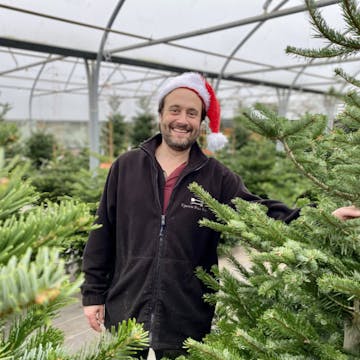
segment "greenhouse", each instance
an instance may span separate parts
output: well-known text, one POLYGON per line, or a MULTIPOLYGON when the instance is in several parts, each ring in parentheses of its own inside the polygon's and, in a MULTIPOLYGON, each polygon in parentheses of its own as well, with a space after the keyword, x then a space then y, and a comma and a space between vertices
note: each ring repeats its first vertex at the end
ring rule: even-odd
MULTIPOLYGON (((2 290, 0 296, 0 359, 134 359, 146 357, 143 351, 150 348, 148 359, 160 358, 185 360, 228 359, 360 359, 360 191, 360 119, 359 69, 360 50, 360 2, 356 0, 251 0, 116 1, 0 0, 0 283, 2 290), (203 301, 182 314, 180 308, 169 308, 165 328, 182 330, 181 323, 197 324, 196 315, 208 307, 215 310, 209 331, 193 335, 192 329, 184 334, 176 356, 156 338, 156 320, 138 322, 135 314, 98 335, 91 329, 82 312, 80 286, 83 294, 89 282, 85 257, 89 256, 92 241, 111 243, 114 254, 123 249, 131 260, 123 269, 114 262, 103 281, 112 283, 103 293, 119 291, 120 283, 114 285, 118 273, 126 270, 125 279, 141 268, 134 258, 153 258, 151 265, 138 276, 143 282, 132 304, 121 301, 128 310, 146 303, 147 286, 153 299, 148 303, 152 320, 166 305, 165 299, 187 297, 197 287, 203 289, 203 301), (159 240, 154 241, 153 255, 140 255, 141 241, 132 246, 114 242, 123 236, 133 236, 141 230, 144 243, 158 230, 151 228, 151 211, 146 209, 153 190, 145 162, 133 178, 120 172, 136 172, 138 158, 129 158, 143 149, 148 154, 148 139, 163 138, 154 151, 157 191, 165 190, 159 197, 162 209, 159 240), (179 89, 190 92, 202 106, 185 125, 166 125, 165 116, 164 102, 179 89), (209 234, 207 247, 214 241, 220 261, 206 262, 210 250, 191 262, 191 272, 168 288, 164 281, 166 266, 192 252, 197 253, 202 234, 209 234), (226 145, 217 151, 210 146, 213 115, 209 112, 214 96, 220 107, 221 132, 225 137, 226 145), (165 139, 174 129, 180 139, 191 132, 205 162, 190 172, 195 144, 176 146, 165 139), (176 207, 195 213, 190 245, 185 244, 187 221, 176 227, 183 217, 172 210, 176 207), (199 85, 178 84, 165 93, 166 86, 188 72, 205 81, 199 85), (217 163, 212 180, 197 181, 207 165, 217 163), (198 126, 191 122, 205 112, 208 118, 198 126), (189 203, 179 199, 181 188, 190 198, 189 203), (169 180, 177 169, 181 170, 170 187, 169 180), (103 212, 113 229, 107 233, 103 212), (172 245, 169 239, 182 239, 181 245, 172 245), (179 162, 169 160, 169 154, 177 154, 179 162), (116 184, 118 191, 111 192, 109 186, 116 184), (178 295, 189 280, 188 290, 178 295), (243 184, 246 190, 232 190, 243 184), (171 223, 177 236, 171 237, 171 223), (109 214, 115 206, 114 220, 109 214)), ((127 280, 127 291, 138 281, 127 280)))

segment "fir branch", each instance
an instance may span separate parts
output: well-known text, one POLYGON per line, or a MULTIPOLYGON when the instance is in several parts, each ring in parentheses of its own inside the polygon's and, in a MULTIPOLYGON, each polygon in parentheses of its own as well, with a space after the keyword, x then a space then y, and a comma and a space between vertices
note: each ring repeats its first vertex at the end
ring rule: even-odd
POLYGON ((236 213, 230 206, 220 203, 215 199, 197 183, 193 181, 188 187, 190 191, 200 198, 205 204, 216 216, 219 221, 225 221, 232 218, 236 218, 236 213))
POLYGON ((351 315, 353 311, 353 307, 346 305, 345 304, 341 302, 336 299, 335 298, 335 297, 328 294, 325 294, 327 298, 331 301, 332 305, 335 304, 338 308, 343 310, 349 314, 350 315, 351 315))
POLYGON ((10 167, 15 164, 10 163, 7 167, 0 171, 0 220, 6 219, 9 216, 16 213, 22 208, 27 205, 35 203, 39 198, 34 189, 30 184, 30 180, 24 181, 22 179, 27 168, 25 165, 22 169, 19 166, 10 171, 10 167))
POLYGON ((360 81, 358 80, 354 77, 346 73, 343 69, 339 68, 335 68, 334 73, 344 79, 347 83, 351 84, 356 87, 360 87, 360 81))
POLYGON ((315 331, 311 325, 306 319, 302 318, 298 315, 289 311, 289 310, 277 308, 278 309, 271 309, 267 311, 263 314, 262 319, 267 326, 268 330, 273 336, 281 338, 285 338, 294 337, 299 343, 304 344, 310 344, 310 342, 315 342, 318 337, 315 331))
POLYGON ((130 319, 127 321, 123 321, 118 324, 117 331, 114 327, 109 331, 104 332, 101 337, 100 340, 89 347, 84 348, 72 357, 72 360, 111 360, 115 359, 124 360, 133 359, 137 352, 149 347, 148 336, 148 332, 143 330, 143 325, 136 323, 136 319, 130 319))
POLYGON ((261 105, 257 104, 255 108, 246 110, 242 114, 241 119, 247 126, 247 127, 260 135, 268 138, 273 140, 278 138, 278 130, 276 127, 276 122, 272 121, 276 116, 273 112, 261 105))
MULTIPOLYGON (((64 360, 71 360, 71 358, 65 355, 63 350, 58 346, 54 347, 52 343, 48 343, 44 345, 42 344, 34 348, 25 348, 23 353, 21 355, 17 355, 16 359, 20 360, 55 360, 59 359, 64 360)), ((16 358, 12 357, 8 360, 14 360, 16 358)))
POLYGON ((221 224, 215 221, 212 221, 206 218, 204 218, 199 221, 199 225, 207 227, 220 233, 225 236, 229 235, 234 236, 241 236, 242 233, 237 229, 233 226, 225 225, 226 224, 221 224))
MULTIPOLYGON (((329 27, 326 23, 320 12, 316 7, 314 0, 305 0, 311 17, 311 22, 316 33, 315 37, 328 39, 331 44, 326 47, 319 49, 306 49, 289 46, 286 48, 286 52, 309 58, 321 58, 342 57, 346 57, 356 52, 360 49, 360 45, 356 36, 353 38, 346 37, 345 34, 349 32, 347 31, 343 34, 329 27)), ((351 20, 346 18, 348 20, 350 31, 352 31, 351 22, 355 19, 351 20)))
POLYGON ((316 7, 314 0, 305 0, 309 13, 311 17, 311 22, 317 34, 316 36, 321 38, 325 38, 329 40, 331 44, 337 44, 345 48, 349 48, 356 51, 360 50, 360 45, 358 41, 350 38, 346 38, 343 34, 329 27, 326 23, 320 12, 316 7))
POLYGON ((11 258, 7 265, 0 267, 0 287, 2 290, 0 294, 0 318, 35 304, 41 305, 52 301, 61 295, 68 294, 72 294, 80 284, 81 279, 70 285, 68 282, 68 276, 64 274, 64 262, 60 259, 58 250, 54 249, 50 250, 46 247, 41 248, 33 261, 31 261, 32 253, 30 247, 19 261, 16 257, 11 258))
POLYGON ((273 350, 266 347, 266 345, 261 342, 242 329, 237 328, 234 334, 236 343, 240 344, 239 345, 239 348, 245 347, 245 348, 250 350, 250 351, 256 358, 271 359, 275 359, 277 358, 273 350))
POLYGON ((190 359, 195 360, 239 360, 246 359, 236 354, 232 354, 227 348, 219 349, 213 346, 199 342, 189 338, 184 342, 184 346, 190 354, 190 359))
POLYGON ((326 116, 322 115, 312 115, 306 114, 304 117, 295 121, 287 121, 286 126, 282 132, 280 137, 278 139, 280 140, 286 137, 293 135, 298 135, 300 131, 304 131, 308 128, 315 124, 317 125, 315 134, 312 134, 312 137, 316 137, 318 133, 323 133, 326 127, 327 123, 326 116))
POLYGON ((350 106, 349 104, 341 114, 339 114, 338 119, 340 121, 347 126, 350 126, 350 127, 355 126, 358 124, 360 124, 360 112, 358 108, 354 106, 350 106), (350 124, 352 123, 354 123, 354 124, 350 124))
POLYGON ((356 36, 360 36, 360 16, 358 11, 357 10, 357 6, 356 1, 352 0, 342 0, 341 5, 343 10, 343 14, 344 18, 352 32, 354 32, 356 36))
POLYGON ((48 326, 52 318, 56 315, 60 308, 69 303, 74 299, 64 298, 64 296, 60 296, 44 306, 40 306, 36 305, 32 306, 23 313, 15 317, 10 326, 8 332, 5 342, 9 344, 9 349, 14 353, 19 354, 24 347, 31 348, 39 346, 41 344, 45 345, 48 341, 54 344, 61 344, 65 338, 60 330, 48 326), (30 340, 27 341, 28 337, 33 334, 30 340))
POLYGON ((323 292, 328 293, 333 291, 335 292, 351 296, 352 297, 360 298, 360 287, 359 276, 357 276, 357 279, 346 278, 338 276, 331 274, 327 274, 318 280, 319 287, 323 292))
POLYGON ((212 271, 215 276, 215 277, 210 274, 202 268, 201 267, 197 267, 195 271, 195 275, 210 289, 214 291, 219 291, 221 288, 219 281, 219 270, 217 266, 212 267, 212 271))
POLYGON ((218 308, 222 307, 227 309, 226 316, 228 319, 232 314, 237 316, 237 322, 251 326, 256 320, 256 313, 257 307, 254 301, 251 305, 247 301, 250 296, 257 296, 257 290, 245 280, 235 276, 228 270, 225 268, 221 270, 219 278, 220 284, 220 291, 217 297, 218 301, 218 308))
POLYGON ((287 142, 288 141, 283 140, 282 142, 284 146, 285 150, 289 157, 301 172, 308 178, 321 188, 326 191, 330 191, 336 195, 347 200, 353 201, 355 199, 353 194, 344 192, 337 190, 331 189, 330 187, 310 173, 298 162, 294 154, 290 148, 287 142))
POLYGON ((242 277, 246 279, 250 277, 251 272, 248 271, 246 267, 244 267, 236 257, 229 251, 224 254, 227 258, 232 266, 234 266, 237 271, 240 275, 242 277))
POLYGON ((239 198, 234 198, 233 202, 239 214, 239 220, 231 220, 227 223, 230 228, 229 231, 233 231, 233 234, 239 233, 242 239, 246 239, 251 246, 257 250, 269 251, 269 248, 265 240, 269 239, 278 245, 282 244, 287 240, 289 228, 285 223, 272 218, 267 215, 268 209, 266 205, 267 200, 262 200, 259 202, 249 202, 239 198))
POLYGON ((23 254, 30 245, 35 250, 45 245, 59 246, 66 247, 72 241, 74 237, 78 237, 81 232, 85 233, 98 226, 93 225, 93 221, 94 217, 90 214, 89 207, 85 204, 70 200, 55 204, 49 203, 44 207, 36 207, 19 217, 14 216, 7 219, 0 225, 0 264, 5 263, 13 256, 19 256, 23 254))
POLYGON ((312 48, 314 49, 307 49, 290 46, 286 46, 286 53, 301 56, 308 58, 318 58, 345 57, 349 56, 353 53, 355 53, 355 51, 354 50, 346 49, 339 47, 326 48, 318 49, 312 48))
POLYGON ((354 91, 351 91, 346 95, 345 100, 347 105, 355 106, 356 108, 360 108, 360 96, 358 92, 354 91))

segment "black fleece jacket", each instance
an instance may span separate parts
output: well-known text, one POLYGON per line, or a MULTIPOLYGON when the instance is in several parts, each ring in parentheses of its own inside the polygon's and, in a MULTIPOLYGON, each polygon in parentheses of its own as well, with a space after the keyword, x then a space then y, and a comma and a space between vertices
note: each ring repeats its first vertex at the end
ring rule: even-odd
POLYGON ((202 296, 208 290, 194 274, 195 267, 201 266, 208 271, 218 260, 217 255, 218 233, 206 227, 199 227, 198 222, 203 217, 214 219, 213 215, 188 189, 188 185, 194 181, 198 183, 216 199, 222 203, 229 204, 233 198, 239 197, 249 201, 259 201, 269 207, 268 216, 288 222, 297 217, 299 212, 288 208, 280 202, 269 200, 262 200, 248 191, 240 178, 215 159, 206 157, 196 143, 192 146, 188 164, 181 174, 171 196, 166 214, 162 216, 162 203, 165 180, 161 169, 155 158, 155 150, 161 142, 161 135, 159 134, 142 144, 140 148, 128 152, 120 156, 111 167, 97 213, 101 228, 92 231, 84 251, 83 266, 85 280, 82 286, 83 305, 105 304, 105 326, 109 327, 117 324, 124 319, 135 318, 150 332, 151 347, 155 349, 181 349, 184 340, 189 337, 200 341, 210 330, 214 309, 203 301, 202 296))

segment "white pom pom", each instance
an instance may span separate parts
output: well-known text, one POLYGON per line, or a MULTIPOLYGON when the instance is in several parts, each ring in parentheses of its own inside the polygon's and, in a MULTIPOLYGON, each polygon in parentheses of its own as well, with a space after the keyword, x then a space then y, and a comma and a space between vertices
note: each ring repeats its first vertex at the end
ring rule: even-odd
POLYGON ((207 147, 210 151, 214 152, 219 150, 223 148, 228 142, 228 140, 226 136, 222 133, 211 133, 207 135, 207 147))

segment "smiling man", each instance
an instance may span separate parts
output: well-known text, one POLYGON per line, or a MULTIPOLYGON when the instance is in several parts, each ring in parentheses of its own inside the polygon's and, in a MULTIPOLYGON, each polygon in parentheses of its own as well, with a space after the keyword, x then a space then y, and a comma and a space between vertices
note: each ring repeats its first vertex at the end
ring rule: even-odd
MULTIPOLYGON (((139 148, 128 152, 118 157, 111 167, 97 213, 101 227, 91 233, 84 252, 83 265, 85 279, 82 289, 84 312, 93 330, 100 331, 103 322, 107 328, 129 318, 136 318, 149 332, 150 344, 159 360, 163 355, 172 359, 185 352, 182 348, 183 341, 189 337, 200 341, 210 330, 214 308, 203 301, 203 294, 209 291, 194 273, 196 267, 200 266, 208 271, 218 260, 216 252, 220 234, 206 227, 199 227, 198 222, 203 216, 214 220, 214 215, 189 192, 188 185, 195 181, 221 203, 230 204, 232 199, 236 197, 261 203, 268 207, 268 216, 288 223, 299 216, 299 209, 290 209, 278 201, 264 200, 249 192, 240 178, 215 159, 206 157, 196 142, 200 132, 201 122, 208 116, 211 132, 207 144, 215 150, 225 144, 226 138, 220 132, 220 107, 212 88, 199 73, 185 73, 169 79, 159 91, 159 125, 160 133, 141 144, 139 148)), ((360 211, 355 208, 342 208, 335 211, 334 216, 344 219, 360 216, 360 211)))

